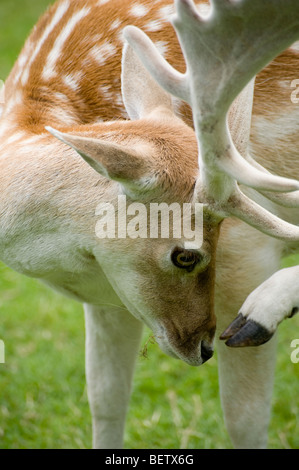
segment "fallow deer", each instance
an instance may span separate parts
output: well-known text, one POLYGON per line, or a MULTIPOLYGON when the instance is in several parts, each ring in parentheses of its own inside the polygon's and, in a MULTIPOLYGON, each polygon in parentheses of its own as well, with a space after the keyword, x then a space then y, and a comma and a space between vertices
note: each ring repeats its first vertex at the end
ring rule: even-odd
POLYGON ((173 7, 171 0, 60 0, 46 12, 32 32, 5 84, 5 97, 0 124, 0 251, 3 262, 17 271, 40 280, 52 287, 84 303, 86 322, 86 362, 88 393, 93 419, 93 441, 95 447, 114 448, 121 446, 135 360, 139 347, 143 322, 151 328, 160 346, 166 353, 191 365, 200 365, 212 356, 216 327, 226 341, 218 344, 222 404, 228 430, 235 447, 266 447, 275 357, 275 339, 271 338, 281 320, 293 314, 299 305, 296 284, 297 267, 277 272, 282 254, 299 243, 298 191, 298 107, 291 102, 289 84, 297 77, 298 49, 296 45, 284 52, 299 37, 299 11, 294 0, 211 0, 211 6, 204 0, 196 7, 191 0, 176 0, 176 15, 170 24, 173 7), (151 203, 203 204, 203 241, 200 248, 192 247, 186 238, 176 239, 171 232, 168 238, 99 238, 96 234, 97 208, 100 203, 117 204, 119 196, 126 196, 127 205, 137 201, 149 208, 151 203), (113 307, 106 307, 106 298, 113 299, 113 307))

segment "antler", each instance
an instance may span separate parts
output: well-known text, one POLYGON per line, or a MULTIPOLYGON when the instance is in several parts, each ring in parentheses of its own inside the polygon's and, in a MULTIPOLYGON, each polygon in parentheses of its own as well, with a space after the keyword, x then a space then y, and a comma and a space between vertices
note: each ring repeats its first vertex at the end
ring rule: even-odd
POLYGON ((299 190, 299 181, 272 175, 259 165, 251 164, 246 158, 246 145, 243 149, 243 157, 238 151, 230 134, 227 121, 228 112, 234 100, 240 93, 247 96, 247 105, 252 103, 252 81, 257 73, 275 57, 299 37, 299 14, 297 0, 269 0, 265 2, 258 0, 211 0, 210 16, 200 17, 192 0, 175 0, 177 12, 172 21, 180 42, 186 63, 186 74, 181 74, 168 64, 160 55, 152 42, 142 31, 132 26, 125 28, 125 36, 145 66, 160 85, 170 93, 189 103, 192 108, 194 123, 199 149, 199 163, 200 173, 196 190, 197 198, 208 205, 208 209, 222 217, 234 215, 269 235, 285 239, 299 239, 299 227, 287 223, 272 214, 244 195, 239 188, 237 183, 243 184, 262 192, 268 197, 284 205, 288 205, 288 200, 292 206, 299 196, 291 197, 270 193, 268 191, 285 192, 299 190))

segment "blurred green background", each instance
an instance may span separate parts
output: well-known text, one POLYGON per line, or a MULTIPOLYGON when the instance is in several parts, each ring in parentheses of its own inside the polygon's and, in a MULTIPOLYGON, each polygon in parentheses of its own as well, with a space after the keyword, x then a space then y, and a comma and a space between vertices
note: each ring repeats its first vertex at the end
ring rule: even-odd
MULTIPOLYGON (((81 305, 60 296, 35 281, 19 275, 0 264, 0 338, 5 341, 6 364, 0 364, 0 448, 89 448, 91 444, 91 421, 86 394, 84 364, 84 325, 81 305)), ((129 448, 230 448, 231 445, 224 426, 219 398, 217 372, 217 354, 201 368, 193 368, 165 356, 155 344, 149 344, 148 358, 140 356, 135 377, 135 384, 128 421, 125 445, 129 448)), ((299 338, 299 316, 281 324, 279 330, 279 348, 269 443, 269 448, 299 448, 298 410, 299 364, 293 364, 290 359, 292 339, 299 338)), ((50 3, 46 0, 0 0, 0 79, 5 79, 17 57, 26 37, 40 15, 50 3)), ((296 264, 299 260, 292 256, 284 264, 296 264)), ((147 330, 144 337, 144 344, 151 333, 147 330)))

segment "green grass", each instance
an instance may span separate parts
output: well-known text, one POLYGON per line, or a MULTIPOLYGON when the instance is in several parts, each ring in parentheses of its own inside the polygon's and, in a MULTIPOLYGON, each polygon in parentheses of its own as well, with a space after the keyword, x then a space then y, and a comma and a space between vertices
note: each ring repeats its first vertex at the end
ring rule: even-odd
POLYGON ((48 0, 1 0, 0 3, 0 79, 5 80, 18 56, 22 46, 27 36, 39 17, 52 2, 48 0))
MULTIPOLYGON (((6 364, 0 364, 0 448, 89 448, 91 444, 91 422, 86 393, 84 367, 84 325, 81 305, 60 296, 33 280, 19 275, 0 264, 0 338, 5 341, 6 364)), ((155 344, 149 344, 148 358, 140 357, 138 361, 126 435, 126 448, 231 448, 230 442, 224 426, 220 405, 217 374, 217 354, 201 368, 193 368, 165 356, 155 344)), ((290 359, 292 339, 299 337, 299 316, 281 324, 279 330, 278 359, 269 442, 271 448, 299 448, 298 409, 299 402, 297 391, 299 376, 299 364, 293 364, 290 359)), ((0 78, 5 79, 17 56, 27 34, 40 14, 49 2, 44 0, 0 0, 0 78)), ((299 262, 298 256, 286 262, 294 264, 299 262)), ((147 330, 144 337, 144 343, 149 335, 147 330)))

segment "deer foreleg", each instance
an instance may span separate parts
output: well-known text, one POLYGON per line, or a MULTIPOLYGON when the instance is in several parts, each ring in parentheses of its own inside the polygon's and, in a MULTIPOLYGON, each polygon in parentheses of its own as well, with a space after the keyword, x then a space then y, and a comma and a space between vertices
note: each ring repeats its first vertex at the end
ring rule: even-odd
POLYGON ((89 403, 90 403, 93 425, 93 448, 120 448, 123 444, 123 435, 127 408, 129 400, 136 356, 139 347, 142 330, 142 324, 123 309, 115 308, 104 309, 100 307, 85 304, 86 338, 86 371, 89 403))
POLYGON ((247 298, 241 308, 237 317, 221 335, 221 339, 227 339, 226 344, 231 347, 250 346, 254 346, 262 344, 266 342, 272 337, 280 322, 287 318, 292 317, 299 309, 299 265, 294 267, 286 268, 278 271, 254 290, 247 298))

